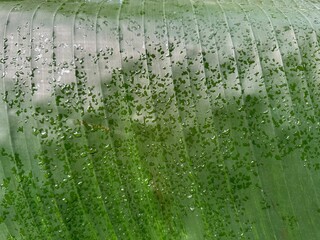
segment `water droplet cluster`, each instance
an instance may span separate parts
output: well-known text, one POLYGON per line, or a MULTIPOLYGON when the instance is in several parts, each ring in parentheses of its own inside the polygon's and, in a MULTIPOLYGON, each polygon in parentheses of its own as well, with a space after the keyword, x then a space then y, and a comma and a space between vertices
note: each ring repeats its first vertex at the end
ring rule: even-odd
POLYGON ((119 1, 112 0, 99 2, 66 1, 28 2, 0 2, 0 13, 0 72, 0 230, 7 239, 213 239, 319 239, 319 176, 320 58, 319 38, 320 34, 319 4, 297 0, 293 2, 253 1, 119 1))

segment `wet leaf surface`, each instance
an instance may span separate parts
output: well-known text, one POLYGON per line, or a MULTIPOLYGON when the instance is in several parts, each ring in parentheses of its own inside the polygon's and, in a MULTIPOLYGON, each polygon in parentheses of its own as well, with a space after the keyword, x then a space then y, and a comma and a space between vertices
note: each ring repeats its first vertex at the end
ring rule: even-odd
POLYGON ((320 209, 319 193, 320 175, 319 123, 320 111, 319 52, 320 26, 319 3, 315 1, 201 1, 174 0, 170 1, 111 1, 0 1, 0 97, 0 239, 134 239, 190 239, 194 240, 267 239, 319 239, 320 209))

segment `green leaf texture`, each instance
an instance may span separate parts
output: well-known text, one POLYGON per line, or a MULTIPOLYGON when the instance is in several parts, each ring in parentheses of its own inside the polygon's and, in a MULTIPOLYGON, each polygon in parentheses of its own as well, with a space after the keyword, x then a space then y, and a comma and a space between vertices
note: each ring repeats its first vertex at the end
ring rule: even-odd
POLYGON ((88 1, 27 1, 0 1, 0 239, 47 240, 215 240, 251 239, 264 240, 320 240, 320 62, 320 5, 319 1, 287 0, 247 0, 235 1, 203 0, 130 0, 88 1))

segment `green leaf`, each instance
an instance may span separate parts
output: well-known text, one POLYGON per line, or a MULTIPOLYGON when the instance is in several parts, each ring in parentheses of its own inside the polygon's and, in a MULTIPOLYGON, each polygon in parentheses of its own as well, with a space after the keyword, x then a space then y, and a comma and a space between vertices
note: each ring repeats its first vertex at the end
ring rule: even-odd
POLYGON ((165 1, 112 0, 104 1, 0 1, 0 77, 0 240, 13 239, 78 239, 134 239, 182 239, 186 240, 275 239, 320 239, 320 206, 318 186, 320 182, 320 132, 319 123, 320 111, 319 52, 320 26, 319 3, 310 0, 258 1, 179 0, 165 1))

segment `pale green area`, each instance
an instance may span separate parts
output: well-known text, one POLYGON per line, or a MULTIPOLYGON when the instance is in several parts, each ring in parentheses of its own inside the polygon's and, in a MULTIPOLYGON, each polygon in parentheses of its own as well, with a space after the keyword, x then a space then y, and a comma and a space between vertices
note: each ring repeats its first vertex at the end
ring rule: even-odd
POLYGON ((113 1, 0 1, 0 240, 12 239, 41 240, 110 240, 116 239, 131 240, 230 240, 234 239, 281 240, 320 240, 320 148, 320 50, 320 4, 315 1, 290 0, 276 1, 249 1, 129 0, 113 1))

